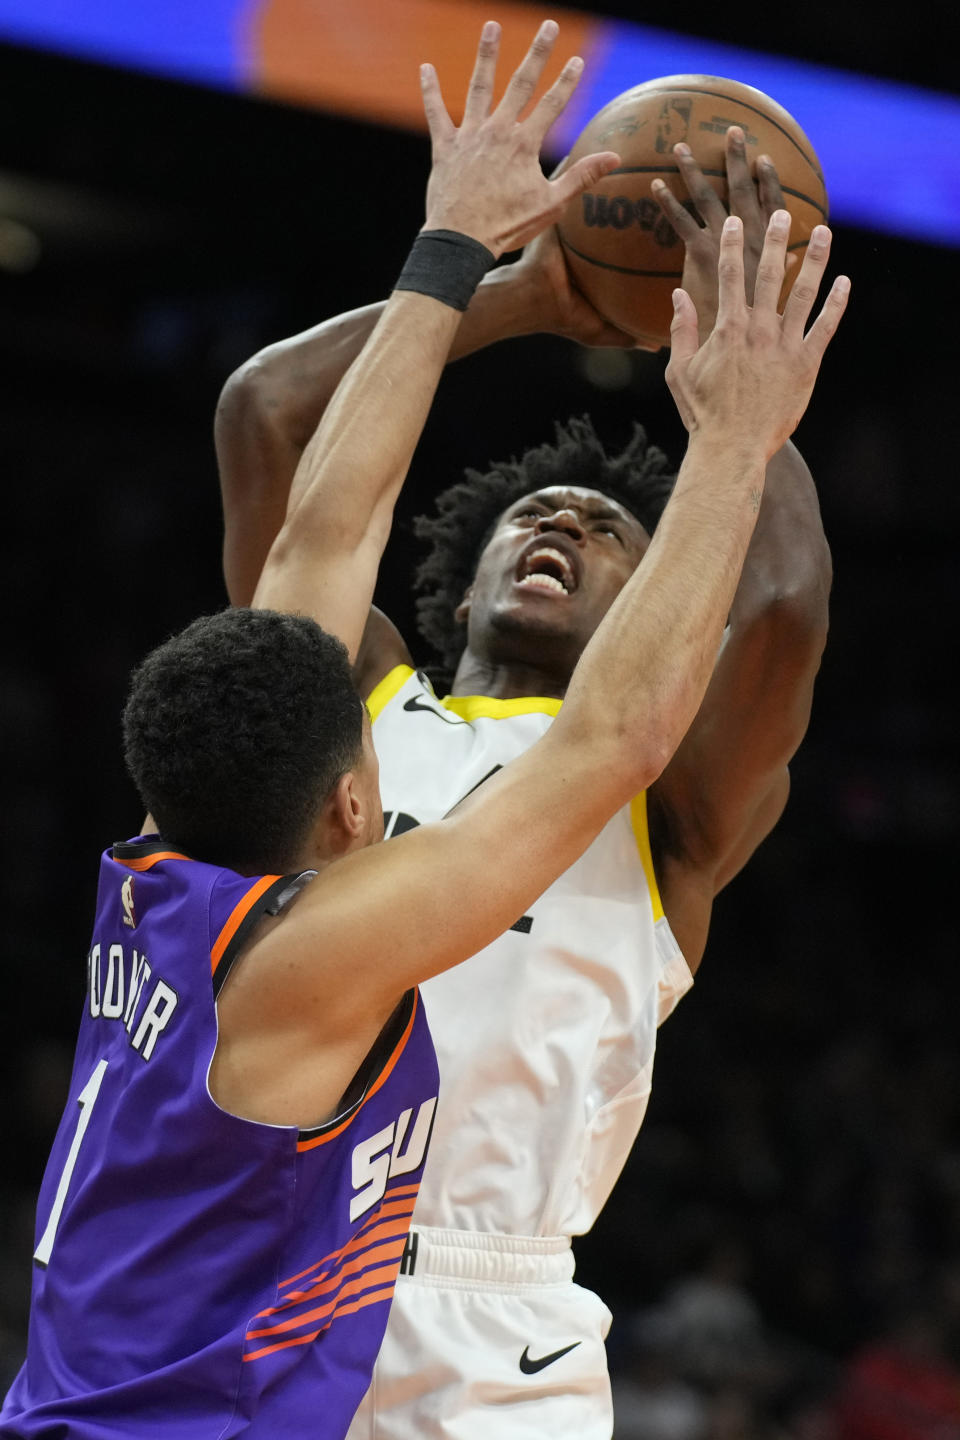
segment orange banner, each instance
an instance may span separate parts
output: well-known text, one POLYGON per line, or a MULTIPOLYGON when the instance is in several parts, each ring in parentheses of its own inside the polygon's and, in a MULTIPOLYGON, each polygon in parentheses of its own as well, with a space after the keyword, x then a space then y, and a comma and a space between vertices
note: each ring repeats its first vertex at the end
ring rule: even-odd
POLYGON ((427 60, 436 67, 447 106, 455 122, 459 121, 482 24, 489 19, 499 19, 503 29, 498 77, 501 89, 520 61, 542 20, 553 17, 560 25, 560 38, 543 82, 543 89, 555 79, 567 57, 587 54, 595 22, 591 16, 561 8, 496 0, 265 0, 255 21, 252 47, 256 66, 252 84, 260 93, 291 103, 315 106, 377 122, 413 129, 425 129, 419 86, 419 66, 427 60))

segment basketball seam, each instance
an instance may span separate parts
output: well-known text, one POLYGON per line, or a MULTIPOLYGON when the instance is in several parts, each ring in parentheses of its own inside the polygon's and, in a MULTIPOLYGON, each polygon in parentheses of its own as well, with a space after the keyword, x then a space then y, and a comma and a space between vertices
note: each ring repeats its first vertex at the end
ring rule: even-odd
MULTIPOLYGON (((641 166, 623 166, 609 172, 603 179, 609 179, 618 175, 647 173, 661 175, 680 175, 679 167, 662 165, 643 165, 641 166)), ((781 186, 782 193, 807 204, 826 220, 827 209, 810 196, 789 186, 781 186)), ((710 168, 702 168, 702 174, 706 177, 726 178, 724 171, 710 168)))
MULTIPOLYGON (((579 250, 567 239, 562 230, 558 226, 558 234, 565 248, 580 259, 594 266, 626 275, 651 278, 676 279, 682 278, 682 271, 648 270, 616 265, 611 262, 597 259, 579 250)), ((804 240, 788 245, 788 251, 799 251, 806 248, 808 241, 804 240)))

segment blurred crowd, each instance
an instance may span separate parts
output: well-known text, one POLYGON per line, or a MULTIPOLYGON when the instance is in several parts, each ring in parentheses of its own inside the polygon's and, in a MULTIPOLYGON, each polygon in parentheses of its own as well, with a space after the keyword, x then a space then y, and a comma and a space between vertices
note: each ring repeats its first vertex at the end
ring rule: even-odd
MULTIPOLYGON (((953 1025, 953 979, 947 955, 909 907, 911 861, 878 848, 871 862, 904 882, 885 914, 850 887, 851 872, 829 862, 801 865, 794 891, 783 892, 776 877, 793 854, 789 835, 757 856, 758 871, 731 889, 696 987, 663 1031, 649 1118, 603 1222, 603 1240, 586 1242, 585 1266, 596 1266, 616 1315, 610 1341, 619 1440, 957 1440, 960 1435, 960 1063, 953 1025), (748 942, 739 957, 732 937, 748 942)), ((932 890, 948 868, 931 858, 926 873, 932 890)))

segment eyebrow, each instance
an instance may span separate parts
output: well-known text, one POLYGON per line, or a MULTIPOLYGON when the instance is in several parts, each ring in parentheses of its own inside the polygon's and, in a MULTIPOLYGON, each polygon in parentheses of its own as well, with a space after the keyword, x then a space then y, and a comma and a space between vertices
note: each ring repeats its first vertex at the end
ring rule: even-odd
MULTIPOLYGON (((628 517, 622 510, 615 510, 602 502, 594 501, 591 497, 582 501, 572 500, 565 508, 574 508, 592 520, 609 520, 627 523, 628 517)), ((516 502, 514 507, 524 504, 536 503, 548 508, 557 506, 554 498, 541 493, 534 493, 516 502)))

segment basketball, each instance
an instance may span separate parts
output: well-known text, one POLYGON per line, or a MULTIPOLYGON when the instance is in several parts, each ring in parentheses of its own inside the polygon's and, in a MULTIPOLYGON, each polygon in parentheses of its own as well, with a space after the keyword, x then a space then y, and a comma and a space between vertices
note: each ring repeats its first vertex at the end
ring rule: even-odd
MULTIPOLYGON (((774 161, 792 222, 788 249, 802 258, 813 226, 827 219, 828 201, 819 159, 802 129, 782 106, 754 87, 728 79, 702 75, 678 75, 648 81, 617 96, 592 118, 569 153, 571 162, 598 150, 615 149, 623 164, 569 204, 557 227, 574 283, 607 320, 651 346, 669 345, 673 289, 680 284, 685 248, 651 193, 651 181, 659 176, 688 210, 692 204, 672 152, 674 144, 685 140, 706 177, 726 204, 725 134, 732 124, 743 128, 748 162, 765 153, 774 161)), ((796 264, 785 278, 784 298, 800 267, 796 264)))

